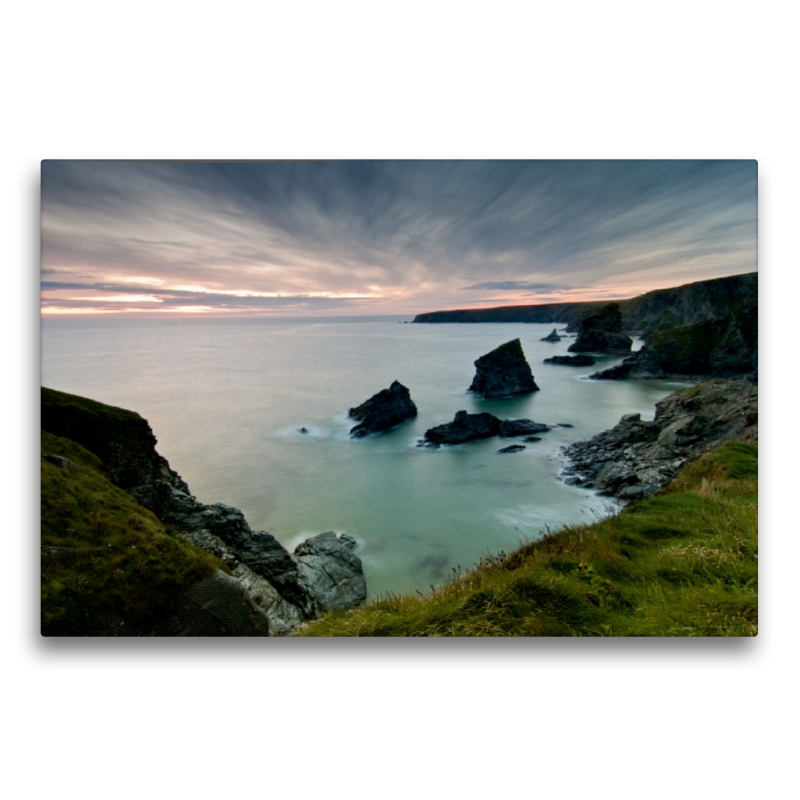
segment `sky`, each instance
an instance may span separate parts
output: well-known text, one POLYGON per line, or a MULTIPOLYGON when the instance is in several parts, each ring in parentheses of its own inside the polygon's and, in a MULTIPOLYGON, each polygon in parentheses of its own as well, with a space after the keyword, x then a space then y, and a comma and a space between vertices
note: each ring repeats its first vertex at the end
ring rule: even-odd
POLYGON ((624 298, 659 288, 757 270, 757 161, 298 161, 294 162, 58 161, 41 162, 42 314, 346 315, 415 314, 431 310, 624 298))

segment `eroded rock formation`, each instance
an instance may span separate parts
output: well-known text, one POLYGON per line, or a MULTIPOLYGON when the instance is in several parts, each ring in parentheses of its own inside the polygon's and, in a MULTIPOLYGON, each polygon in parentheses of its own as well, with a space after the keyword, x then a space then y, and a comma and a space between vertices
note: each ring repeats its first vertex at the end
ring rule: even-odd
POLYGON ((578 334, 575 342, 569 346, 568 352, 591 352, 610 355, 622 355, 630 353, 632 339, 623 333, 620 307, 618 303, 610 303, 579 321, 578 334))
POLYGON ((516 338, 502 345, 475 361, 476 374, 468 390, 476 393, 484 398, 498 398, 530 393, 539 390, 522 349, 520 339, 516 338))
POLYGON ((349 416, 354 419, 359 420, 360 424, 351 429, 351 435, 357 438, 388 430, 417 415, 417 407, 411 399, 409 389, 395 380, 388 389, 384 389, 379 392, 360 405, 349 410, 349 416))

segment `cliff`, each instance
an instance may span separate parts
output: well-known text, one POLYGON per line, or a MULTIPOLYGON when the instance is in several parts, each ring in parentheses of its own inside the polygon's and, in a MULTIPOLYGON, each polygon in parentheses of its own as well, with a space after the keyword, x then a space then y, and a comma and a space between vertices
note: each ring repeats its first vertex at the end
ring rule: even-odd
MULTIPOLYGON (((65 506, 77 489, 63 482, 82 478, 88 463, 114 493, 113 504, 96 492, 82 501, 87 509, 72 523, 79 537, 89 537, 94 519, 108 507, 119 508, 123 489, 130 518, 146 538, 170 536, 204 565, 201 575, 190 571, 193 578, 204 579, 214 576, 215 570, 229 573, 233 578, 224 581, 228 594, 234 585, 248 607, 255 603, 273 635, 289 633, 299 624, 332 608, 357 606, 366 597, 366 586, 353 539, 326 532, 305 542, 291 554, 268 532, 251 530, 241 511, 223 504, 204 505, 191 496, 188 486, 155 449, 156 439, 147 421, 135 413, 42 387, 41 397, 43 446, 50 450, 43 454, 43 476, 59 469, 62 480, 52 483, 53 497, 43 491, 43 546, 45 542, 44 504, 52 502, 55 510, 65 506), (68 453, 77 454, 78 464, 68 453)), ((176 573, 176 588, 164 602, 134 614, 137 629, 152 633, 161 625, 179 590, 192 586, 176 573)), ((70 539, 70 529, 57 523, 58 513, 48 535, 55 537, 48 547, 63 548, 70 539)), ((115 521, 116 531, 106 544, 109 548, 131 536, 126 517, 115 521)), ((103 577, 88 607, 106 602, 102 596, 103 577)), ((149 572, 136 558, 129 566, 133 574, 149 572)), ((121 596, 120 605, 113 613, 124 620, 128 605, 121 596)), ((89 629, 114 633, 105 623, 92 621, 89 629)))
MULTIPOLYGON (((722 318, 730 314, 746 299, 758 296, 758 272, 744 274, 686 284, 678 287, 656 290, 629 299, 619 300, 623 330, 630 334, 643 335, 659 328, 666 329, 696 323, 703 320, 722 318)), ((569 331, 577 330, 579 321, 604 305, 605 301, 592 302, 507 306, 479 309, 469 309, 430 312, 417 315, 413 322, 424 323, 470 323, 489 322, 566 323, 569 331)))
POLYGON ((646 338, 643 347, 620 364, 590 376, 596 379, 649 378, 682 380, 745 377, 756 380, 758 368, 758 298, 751 297, 741 304, 730 314, 720 319, 710 320, 671 329, 653 331, 646 338))

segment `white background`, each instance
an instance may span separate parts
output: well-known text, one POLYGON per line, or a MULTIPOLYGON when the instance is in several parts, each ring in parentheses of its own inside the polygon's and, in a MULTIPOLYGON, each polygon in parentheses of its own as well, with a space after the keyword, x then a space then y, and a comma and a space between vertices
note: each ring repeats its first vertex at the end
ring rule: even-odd
POLYGON ((2 41, 2 275, 7 287, 4 312, 3 529, 2 785, 5 797, 164 798, 228 795, 358 798, 458 797, 634 798, 789 797, 796 791, 798 545, 794 357, 786 343, 796 339, 798 188, 796 27, 785 4, 715 2, 423 3, 393 5, 362 2, 258 4, 31 2, 4 9, 2 41), (760 635, 748 641, 484 641, 54 642, 38 636, 38 184, 41 158, 381 158, 385 157, 756 158, 759 162, 759 233, 763 407, 760 635))

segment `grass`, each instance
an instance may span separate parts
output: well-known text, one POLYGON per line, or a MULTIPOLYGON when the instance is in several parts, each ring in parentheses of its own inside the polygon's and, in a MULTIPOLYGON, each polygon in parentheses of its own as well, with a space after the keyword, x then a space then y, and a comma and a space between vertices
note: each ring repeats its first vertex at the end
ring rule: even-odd
POLYGON ((593 524, 568 527, 506 555, 485 558, 476 568, 426 596, 392 595, 355 610, 332 612, 302 629, 299 635, 316 636, 757 636, 758 582, 757 518, 758 506, 758 452, 756 444, 731 443, 687 466, 669 486, 649 499, 593 524))
POLYGON ((145 630, 172 613, 180 592, 196 581, 209 576, 217 569, 228 570, 218 559, 184 540, 168 529, 151 513, 111 482, 99 458, 74 441, 42 431, 42 455, 56 454, 73 461, 77 468, 66 468, 52 464, 43 457, 41 462, 42 634, 46 636, 72 635, 105 636, 112 632, 114 616, 145 630))

